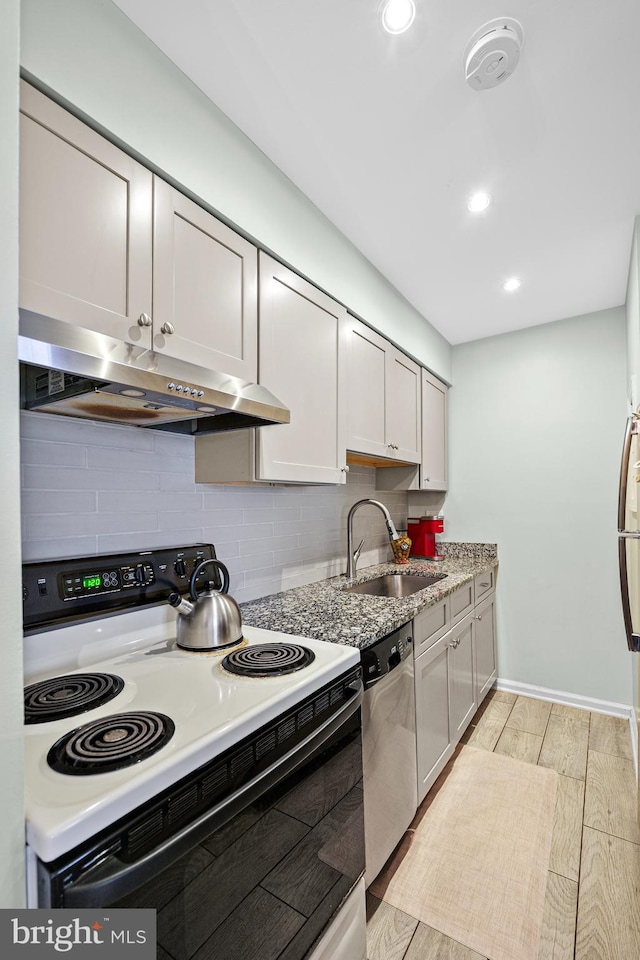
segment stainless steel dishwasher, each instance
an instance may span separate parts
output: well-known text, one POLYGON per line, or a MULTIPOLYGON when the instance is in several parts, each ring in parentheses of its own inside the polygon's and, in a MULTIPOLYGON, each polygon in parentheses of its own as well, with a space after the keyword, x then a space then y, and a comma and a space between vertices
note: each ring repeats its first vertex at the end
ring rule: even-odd
POLYGON ((417 809, 417 780, 416 733, 412 622, 402 627, 361 651, 365 688, 362 712, 363 728, 364 806, 365 828, 366 886, 373 881, 407 829, 417 809))

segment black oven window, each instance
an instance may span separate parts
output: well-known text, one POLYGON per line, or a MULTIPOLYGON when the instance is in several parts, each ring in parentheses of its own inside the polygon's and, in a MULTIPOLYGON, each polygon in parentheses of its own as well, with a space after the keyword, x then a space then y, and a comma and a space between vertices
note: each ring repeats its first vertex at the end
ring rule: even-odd
POLYGON ((236 815, 229 822, 148 883, 111 905, 119 907, 149 907, 157 909, 158 953, 160 960, 235 960, 302 960, 364 871, 364 840, 361 747, 358 716, 348 729, 343 728, 338 739, 286 779, 236 815))

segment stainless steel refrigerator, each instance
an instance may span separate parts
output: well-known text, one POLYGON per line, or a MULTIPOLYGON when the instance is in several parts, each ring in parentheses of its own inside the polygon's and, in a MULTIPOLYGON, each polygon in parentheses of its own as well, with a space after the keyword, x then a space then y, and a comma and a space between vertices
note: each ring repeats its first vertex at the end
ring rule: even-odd
MULTIPOLYGON (((634 414, 628 419, 623 448, 620 477, 618 509, 618 547, 623 615, 628 647, 635 654, 640 653, 640 465, 640 416, 634 414)), ((640 656, 634 656, 633 660, 634 700, 639 744, 640 740, 640 656)), ((640 783, 638 797, 638 815, 640 820, 640 783)))

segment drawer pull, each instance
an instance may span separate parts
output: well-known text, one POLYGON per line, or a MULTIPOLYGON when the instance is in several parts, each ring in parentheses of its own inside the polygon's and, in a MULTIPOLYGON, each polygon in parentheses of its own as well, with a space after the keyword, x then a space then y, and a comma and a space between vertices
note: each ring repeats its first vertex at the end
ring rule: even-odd
POLYGON ((490 587, 491 583, 489 582, 482 582, 478 585, 481 587, 486 588, 490 587))

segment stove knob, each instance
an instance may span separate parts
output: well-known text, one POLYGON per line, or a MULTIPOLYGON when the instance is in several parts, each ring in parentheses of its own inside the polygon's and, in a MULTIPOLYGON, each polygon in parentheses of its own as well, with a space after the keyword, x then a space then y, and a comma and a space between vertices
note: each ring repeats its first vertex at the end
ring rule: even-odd
POLYGON ((180 558, 175 562, 174 567, 176 573, 179 577, 184 578, 187 576, 187 570, 186 563, 184 559, 180 558))
POLYGON ((138 584, 143 584, 146 582, 146 578, 144 566, 142 564, 138 564, 135 569, 135 579, 138 584))

